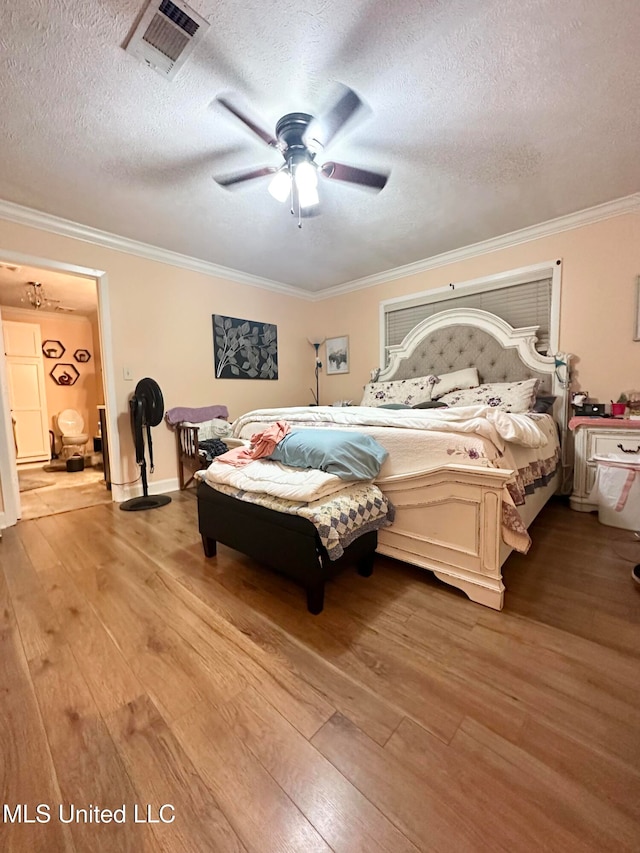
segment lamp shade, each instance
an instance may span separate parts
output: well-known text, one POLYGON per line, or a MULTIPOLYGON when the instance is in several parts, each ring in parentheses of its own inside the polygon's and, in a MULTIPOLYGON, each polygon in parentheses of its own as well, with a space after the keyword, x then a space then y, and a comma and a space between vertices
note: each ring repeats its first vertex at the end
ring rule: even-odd
POLYGON ((271 195, 280 202, 285 202, 290 195, 291 189, 291 178, 289 172, 285 168, 276 173, 270 182, 268 188, 271 195))
POLYGON ((318 178, 316 169, 309 161, 302 161, 295 167, 295 180, 300 206, 302 208, 306 208, 318 204, 319 200, 317 189, 318 178))

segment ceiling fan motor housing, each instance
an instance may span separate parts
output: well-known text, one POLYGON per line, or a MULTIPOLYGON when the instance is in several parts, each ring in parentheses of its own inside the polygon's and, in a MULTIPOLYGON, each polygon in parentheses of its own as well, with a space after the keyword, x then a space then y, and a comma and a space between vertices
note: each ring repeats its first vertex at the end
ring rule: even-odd
POLYGON ((309 150, 304 141, 304 136, 309 125, 314 118, 310 114, 296 112, 285 115, 276 123, 276 136, 282 148, 282 152, 285 160, 298 159, 297 155, 301 155, 306 159, 313 159, 313 154, 309 150))

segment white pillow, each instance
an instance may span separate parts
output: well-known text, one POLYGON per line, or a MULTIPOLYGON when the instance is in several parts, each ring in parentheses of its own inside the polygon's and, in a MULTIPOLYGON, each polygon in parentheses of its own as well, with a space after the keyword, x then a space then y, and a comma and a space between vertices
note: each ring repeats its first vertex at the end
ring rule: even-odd
POLYGON ((364 389, 364 394, 360 406, 380 406, 391 403, 402 404, 410 406, 430 400, 433 387, 436 380, 435 376, 430 375, 425 377, 418 377, 410 379, 368 383, 364 389))
POLYGON ((468 368, 444 374, 440 374, 437 378, 437 382, 434 386, 431 399, 435 400, 440 399, 443 395, 453 391, 477 387, 480 383, 478 372, 476 368, 468 368))
POLYGON ((465 389, 451 392, 440 397, 440 401, 450 406, 487 405, 507 412, 520 413, 531 411, 535 398, 535 393, 540 380, 534 378, 526 380, 508 383, 488 383, 469 389, 465 389))

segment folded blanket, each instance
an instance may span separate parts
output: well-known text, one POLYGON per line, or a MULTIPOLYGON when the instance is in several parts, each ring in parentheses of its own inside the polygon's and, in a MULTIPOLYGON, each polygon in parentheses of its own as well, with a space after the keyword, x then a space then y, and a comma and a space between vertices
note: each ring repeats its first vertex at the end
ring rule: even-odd
POLYGON ((223 405, 209 405, 211 406, 197 408, 181 407, 175 407, 167 410, 165 414, 165 419, 168 424, 172 426, 184 422, 200 423, 219 418, 224 420, 228 419, 228 408, 223 405))
POLYGON ((265 459, 252 460, 242 467, 226 464, 217 457, 201 476, 210 485, 225 484, 239 491, 263 493, 293 501, 309 502, 324 498, 344 488, 346 483, 336 475, 313 469, 295 468, 265 459))

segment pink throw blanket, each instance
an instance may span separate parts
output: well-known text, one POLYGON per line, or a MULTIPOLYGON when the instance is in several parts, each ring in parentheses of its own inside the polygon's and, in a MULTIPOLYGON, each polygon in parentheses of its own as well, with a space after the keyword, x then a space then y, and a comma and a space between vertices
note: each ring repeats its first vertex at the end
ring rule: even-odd
POLYGON ((270 456, 277 445, 291 429, 289 423, 282 421, 277 421, 262 431, 251 435, 250 447, 237 447, 215 458, 216 460, 238 467, 244 466, 259 458, 270 456))

